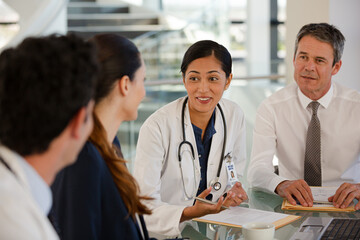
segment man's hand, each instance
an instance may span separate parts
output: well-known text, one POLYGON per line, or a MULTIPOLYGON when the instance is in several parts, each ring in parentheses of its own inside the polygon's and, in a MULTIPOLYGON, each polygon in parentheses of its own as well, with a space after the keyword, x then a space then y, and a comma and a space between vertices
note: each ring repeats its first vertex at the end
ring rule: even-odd
MULTIPOLYGON (((329 197, 328 200, 333 203, 333 205, 337 208, 344 208, 348 207, 351 202, 355 199, 360 200, 360 184, 357 184, 343 183, 337 190, 334 196, 329 197)), ((360 201, 355 205, 355 210, 359 210, 360 208, 360 201)))
POLYGON ((291 180, 286 180, 282 182, 276 187, 275 192, 280 196, 287 199, 291 205, 296 205, 296 198, 300 204, 305 207, 309 207, 313 206, 313 198, 310 187, 308 185, 303 179, 299 179, 301 180, 297 180, 289 181, 291 180))
POLYGON ((248 199, 248 197, 245 191, 242 187, 242 185, 240 182, 236 182, 230 190, 228 191, 227 196, 224 202, 224 205, 227 206, 237 206, 243 202, 243 201, 248 199))

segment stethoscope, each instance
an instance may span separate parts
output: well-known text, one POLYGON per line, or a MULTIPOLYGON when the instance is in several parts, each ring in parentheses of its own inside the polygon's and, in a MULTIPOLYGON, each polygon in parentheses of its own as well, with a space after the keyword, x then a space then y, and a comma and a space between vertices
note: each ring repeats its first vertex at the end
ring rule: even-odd
MULTIPOLYGON (((183 104, 182 109, 182 124, 183 140, 180 144, 178 150, 178 156, 179 164, 184 191, 186 198, 186 200, 190 200, 194 197, 188 195, 185 186, 183 175, 183 171, 181 163, 182 159, 181 158, 181 148, 183 145, 187 145, 190 147, 192 155, 193 164, 194 182, 195 188, 196 190, 195 175, 195 157, 193 145, 188 141, 186 141, 184 122, 184 117, 185 107, 188 100, 188 97, 186 97, 183 104)), ((227 132, 226 129, 226 123, 222 108, 221 107, 219 103, 218 102, 217 106, 220 111, 222 117, 224 129, 224 138, 222 150, 219 163, 216 177, 212 180, 210 182, 210 186, 216 191, 220 190, 222 186, 220 182, 219 181, 220 174, 222 166, 223 160, 225 158, 224 153, 225 153, 226 141, 227 132)))

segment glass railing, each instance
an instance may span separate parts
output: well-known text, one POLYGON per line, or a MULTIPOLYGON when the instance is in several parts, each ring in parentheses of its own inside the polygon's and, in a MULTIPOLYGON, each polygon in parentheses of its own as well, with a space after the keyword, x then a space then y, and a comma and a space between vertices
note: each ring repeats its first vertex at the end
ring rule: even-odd
MULTIPOLYGON (((138 117, 136 121, 128 122, 124 122, 121 126, 118 133, 125 159, 129 160, 128 165, 131 172, 133 169, 133 163, 136 151, 136 146, 139 130, 144 121, 154 112, 168 103, 178 98, 186 95, 186 91, 181 80, 174 80, 154 82, 146 82, 146 97, 140 105, 138 111, 138 117)), ((237 103, 242 109, 245 115, 247 130, 247 155, 249 160, 251 151, 252 141, 252 133, 257 109, 260 103, 267 97, 284 86, 285 85, 284 76, 282 75, 270 75, 266 76, 249 77, 239 78, 234 78, 229 89, 225 91, 223 97, 231 100, 237 103)))

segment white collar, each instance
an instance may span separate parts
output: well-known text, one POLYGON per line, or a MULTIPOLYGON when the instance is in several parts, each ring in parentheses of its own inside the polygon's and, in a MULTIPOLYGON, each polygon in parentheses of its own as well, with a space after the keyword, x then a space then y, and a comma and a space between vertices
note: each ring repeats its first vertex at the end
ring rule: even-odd
POLYGON ((52 203, 52 196, 51 191, 49 187, 46 183, 31 165, 21 156, 15 152, 4 146, 0 146, 0 150, 2 158, 6 161, 12 170, 16 175, 15 177, 23 187, 27 188, 30 192, 33 198, 42 212, 46 215, 49 213, 52 203))
MULTIPOLYGON (((328 107, 333 96, 334 92, 333 84, 331 84, 331 86, 327 93, 324 96, 317 100, 320 104, 320 105, 326 109, 328 107)), ((299 87, 297 87, 298 89, 298 94, 299 100, 303 108, 305 109, 308 107, 309 103, 313 101, 302 93, 299 87)))

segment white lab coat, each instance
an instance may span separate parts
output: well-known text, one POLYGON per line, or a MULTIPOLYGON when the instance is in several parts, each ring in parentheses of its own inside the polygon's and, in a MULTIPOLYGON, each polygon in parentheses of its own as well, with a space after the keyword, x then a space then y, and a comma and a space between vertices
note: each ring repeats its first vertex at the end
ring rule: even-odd
MULTIPOLYGON (((148 204, 153 211, 152 215, 144 215, 149 232, 165 235, 171 237, 179 235, 181 230, 179 224, 184 207, 193 205, 194 200, 185 200, 185 194, 179 166, 178 153, 179 144, 183 141, 181 119, 182 107, 184 98, 180 98, 170 103, 158 110, 146 120, 140 130, 137 148, 135 163, 134 175, 138 182, 141 190, 141 194, 149 196, 156 199, 148 204)), ((244 115, 240 107, 235 103, 227 99, 223 99, 219 101, 224 113, 227 127, 227 141, 224 155, 231 153, 239 179, 243 176, 246 163, 246 151, 245 122, 244 115)), ((184 177, 184 183, 188 195, 195 196, 200 180, 200 169, 196 143, 187 106, 186 108, 184 117, 186 140, 190 142, 193 146, 195 154, 195 180, 194 177, 194 171, 190 148, 186 145, 182 147, 182 169, 184 177)), ((208 160, 207 181, 207 185, 210 186, 210 181, 216 177, 223 144, 224 134, 224 128, 222 118, 219 109, 216 107, 215 128, 216 132, 213 136, 211 147, 208 160)), ((223 187, 218 191, 213 191, 213 201, 215 201, 228 190, 228 175, 226 169, 225 163, 223 162, 219 180, 223 187)))
POLYGON ((7 149, 5 150, 1 146, 1 157, 7 162, 11 169, 15 172, 16 176, 5 167, 4 164, 0 162, 0 239, 13 240, 21 239, 48 240, 58 239, 58 236, 48 220, 37 205, 31 194, 29 187, 26 181, 26 176, 20 164, 15 158, 20 157, 7 149))

